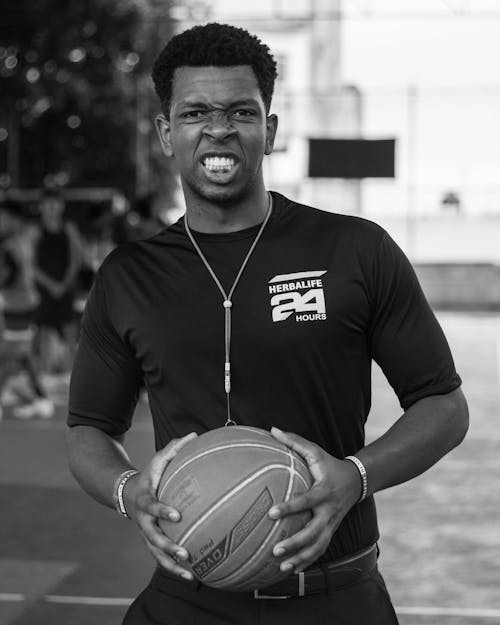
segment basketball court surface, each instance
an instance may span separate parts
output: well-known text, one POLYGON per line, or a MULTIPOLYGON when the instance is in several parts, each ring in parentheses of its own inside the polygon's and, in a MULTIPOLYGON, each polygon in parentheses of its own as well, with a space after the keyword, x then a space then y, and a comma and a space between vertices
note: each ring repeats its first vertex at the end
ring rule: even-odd
MULTIPOLYGON (((438 315, 450 342, 469 403, 471 424, 466 441, 436 466, 414 481, 378 494, 379 521, 382 535, 380 563, 402 625, 483 625, 500 623, 500 532, 499 528, 500 488, 500 315, 444 313, 438 315)), ((0 625, 119 625, 129 602, 147 583, 154 565, 132 523, 119 518, 115 512, 99 505, 80 490, 67 470, 65 452, 65 394, 60 392, 57 417, 50 421, 19 422, 5 414, 0 426, 0 625)), ((379 370, 375 366, 373 406, 366 431, 369 441, 385 430, 400 414, 399 404, 379 370)), ((140 403, 126 444, 135 463, 141 467, 153 453, 153 439, 147 404, 140 403)))

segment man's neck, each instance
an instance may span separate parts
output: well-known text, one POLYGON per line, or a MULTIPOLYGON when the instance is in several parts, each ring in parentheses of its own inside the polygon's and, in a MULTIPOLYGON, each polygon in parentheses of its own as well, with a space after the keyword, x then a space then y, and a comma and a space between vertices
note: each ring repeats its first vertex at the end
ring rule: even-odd
POLYGON ((268 192, 263 188, 261 192, 233 203, 223 204, 218 204, 193 198, 186 197, 186 209, 189 226, 192 230, 209 234, 234 232, 255 226, 263 222, 268 212, 270 200, 268 192))

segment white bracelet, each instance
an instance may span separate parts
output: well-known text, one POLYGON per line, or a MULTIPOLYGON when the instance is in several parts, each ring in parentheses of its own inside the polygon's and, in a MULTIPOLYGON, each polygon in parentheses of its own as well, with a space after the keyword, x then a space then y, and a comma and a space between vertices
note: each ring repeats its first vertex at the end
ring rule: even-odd
POLYGON ((366 498, 367 492, 367 475, 366 470, 362 462, 355 456, 346 456, 345 459, 350 461, 354 463, 358 470, 361 478, 362 488, 360 497, 357 503, 361 502, 366 498))
POLYGON ((126 484, 129 479, 140 472, 136 470, 127 470, 120 475, 115 482, 113 493, 113 499, 116 509, 120 515, 125 518, 130 519, 124 504, 123 495, 123 491, 126 484))

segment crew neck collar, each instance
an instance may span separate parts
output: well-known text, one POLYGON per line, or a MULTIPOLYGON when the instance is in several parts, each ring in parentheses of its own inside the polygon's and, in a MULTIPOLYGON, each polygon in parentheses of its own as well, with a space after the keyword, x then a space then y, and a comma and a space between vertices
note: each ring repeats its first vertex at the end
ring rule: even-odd
MULTIPOLYGON (((198 231, 190 227, 190 229, 193 235, 197 240, 210 241, 233 241, 255 237, 263 222, 259 222, 258 224, 239 230, 231 232, 219 233, 207 233, 198 231)), ((271 191, 273 206, 268 225, 274 222, 280 215, 282 208, 281 196, 271 191)), ((174 225, 176 229, 180 228, 185 234, 184 222, 183 224, 184 216, 183 216, 177 220, 174 225)))

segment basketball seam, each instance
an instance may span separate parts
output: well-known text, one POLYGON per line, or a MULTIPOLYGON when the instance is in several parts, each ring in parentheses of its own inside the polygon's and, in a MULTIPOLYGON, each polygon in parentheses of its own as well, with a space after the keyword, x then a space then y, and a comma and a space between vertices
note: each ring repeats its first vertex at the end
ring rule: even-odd
POLYGON ((294 456, 291 451, 288 451, 288 455, 290 459, 289 474, 289 481, 286 495, 285 496, 285 502, 288 502, 293 485, 293 476, 295 469, 294 460, 294 456))
POLYGON ((307 490, 311 488, 311 486, 307 481, 302 475, 301 473, 295 470, 294 476, 295 474, 298 478, 306 488, 307 490))
POLYGON ((250 426, 238 426, 239 430, 243 430, 248 431, 255 434, 263 437, 267 437, 269 436, 267 432, 263 432, 261 431, 257 428, 250 426))
POLYGON ((222 582, 225 584, 230 583, 232 578, 241 576, 242 572, 250 567, 253 562, 262 552, 273 537, 279 525, 279 519, 274 522, 273 526, 257 550, 244 562, 239 566, 237 571, 234 571, 222 577, 210 581, 209 583, 214 586, 222 582))
POLYGON ((175 470, 168 478, 158 491, 157 498, 161 499, 169 483, 177 474, 177 473, 197 460, 216 452, 237 447, 250 447, 263 449, 267 449, 272 451, 276 451, 284 455, 289 456, 290 452, 286 449, 282 449, 264 444, 260 443, 252 443, 245 442, 241 443, 236 443, 226 444, 201 452, 187 460, 178 467, 175 470))

